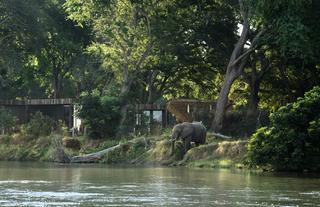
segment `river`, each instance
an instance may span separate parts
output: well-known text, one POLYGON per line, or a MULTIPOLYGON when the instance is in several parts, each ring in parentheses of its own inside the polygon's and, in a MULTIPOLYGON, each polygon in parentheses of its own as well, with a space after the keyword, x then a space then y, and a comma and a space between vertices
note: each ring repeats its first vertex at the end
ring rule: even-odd
POLYGON ((38 207, 53 206, 149 206, 257 206, 281 206, 285 207, 306 206, 315 207, 320 205, 320 177, 292 174, 260 174, 241 170, 237 171, 229 170, 173 168, 150 167, 146 168, 126 167, 114 167, 102 165, 66 165, 50 164, 28 163, 0 162, 0 206, 34 206, 38 207))

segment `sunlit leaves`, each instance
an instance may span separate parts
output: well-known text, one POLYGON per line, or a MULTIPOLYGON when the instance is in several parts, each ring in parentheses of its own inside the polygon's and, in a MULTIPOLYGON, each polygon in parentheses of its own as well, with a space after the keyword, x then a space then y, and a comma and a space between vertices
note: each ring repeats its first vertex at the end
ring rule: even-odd
POLYGON ((117 0, 104 4, 101 4, 106 2, 89 1, 84 4, 78 1, 71 0, 66 2, 65 6, 70 18, 81 23, 89 20, 95 34, 95 40, 87 50, 89 52, 95 55, 99 55, 103 61, 102 67, 106 70, 112 70, 116 75, 116 79, 121 82, 126 81, 128 82, 128 78, 135 79, 137 74, 144 66, 148 61, 149 56, 152 51, 152 42, 153 40, 150 34, 150 20, 152 16, 146 7, 141 8, 141 4, 126 0, 117 0))
POLYGON ((256 21, 260 22, 259 27, 264 27, 270 35, 267 40, 267 44, 274 45, 283 57, 288 58, 293 58, 297 57, 303 59, 310 59, 312 56, 312 39, 310 39, 310 30, 311 28, 306 25, 304 21, 305 17, 310 10, 311 6, 311 0, 249 0, 251 6, 256 19, 256 21))

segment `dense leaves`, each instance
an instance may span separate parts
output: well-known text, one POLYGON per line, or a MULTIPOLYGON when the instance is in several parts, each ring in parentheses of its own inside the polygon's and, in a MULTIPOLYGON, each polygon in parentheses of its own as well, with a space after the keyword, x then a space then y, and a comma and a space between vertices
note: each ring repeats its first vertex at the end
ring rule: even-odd
POLYGON ((0 127, 1 133, 10 133, 11 129, 15 126, 16 122, 16 118, 10 111, 5 109, 6 108, 0 107, 0 127))
POLYGON ((260 129, 252 136, 248 147, 249 151, 248 155, 250 164, 261 166, 269 166, 272 168, 279 170, 301 170, 305 169, 312 170, 319 170, 320 168, 319 156, 320 148, 319 124, 320 104, 320 87, 316 87, 305 94, 304 98, 300 98, 295 102, 287 105, 281 108, 270 116, 271 123, 269 127, 265 127, 260 129))
POLYGON ((118 97, 107 95, 101 97, 97 95, 92 94, 86 95, 81 98, 81 108, 79 112, 79 116, 84 122, 88 130, 89 137, 96 139, 105 138, 109 138, 115 136, 115 135, 120 118, 120 101, 118 97))
POLYGON ((32 117, 30 121, 30 122, 25 125, 25 131, 28 136, 32 139, 35 139, 40 137, 41 136, 46 136, 50 135, 54 128, 55 123, 54 122, 51 118, 45 115, 38 111, 32 117))
MULTIPOLYGON (((228 1, 220 0, 140 0, 92 0, 88 1, 74 0, 54 0, 36 1, 5 0, 0 3, 0 99, 56 98, 73 98, 86 105, 81 112, 85 120, 85 124, 96 138, 113 136, 119 124, 135 117, 127 114, 137 103, 161 103, 176 98, 187 98, 216 101, 222 84, 228 75, 226 70, 244 24, 246 15, 249 30, 242 46, 236 52, 239 58, 234 58, 235 64, 229 64, 236 69, 242 64, 243 70, 228 81, 230 85, 229 91, 224 95, 234 103, 234 109, 244 109, 234 115, 241 124, 230 123, 227 116, 224 132, 228 133, 232 127, 237 131, 251 125, 248 120, 252 120, 254 127, 261 124, 261 111, 275 110, 302 95, 313 87, 320 84, 319 39, 320 27, 318 21, 320 6, 319 1, 257 0, 228 1), (97 112, 90 111, 97 106, 97 112)), ((310 134, 317 133, 316 119, 310 129, 310 134)), ((131 124, 127 130, 119 130, 128 132, 133 129, 131 124)))

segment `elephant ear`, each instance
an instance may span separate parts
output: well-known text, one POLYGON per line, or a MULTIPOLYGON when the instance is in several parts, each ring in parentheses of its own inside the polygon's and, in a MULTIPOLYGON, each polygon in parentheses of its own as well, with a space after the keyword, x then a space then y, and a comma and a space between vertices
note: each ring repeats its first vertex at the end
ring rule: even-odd
POLYGON ((178 132, 181 131, 181 124, 177 124, 173 127, 172 131, 174 132, 178 132))
POLYGON ((175 125, 172 132, 173 132, 172 136, 176 136, 174 137, 179 138, 183 132, 183 125, 182 124, 178 124, 176 125, 175 125))
POLYGON ((174 132, 176 129, 177 125, 176 125, 172 128, 172 132, 174 132))

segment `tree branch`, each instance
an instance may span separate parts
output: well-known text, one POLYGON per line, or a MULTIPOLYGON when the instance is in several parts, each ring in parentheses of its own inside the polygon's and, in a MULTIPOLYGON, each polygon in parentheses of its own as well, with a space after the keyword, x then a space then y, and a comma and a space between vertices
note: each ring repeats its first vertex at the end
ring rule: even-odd
POLYGON ((138 61, 135 65, 135 67, 137 70, 140 69, 141 65, 143 62, 147 57, 151 51, 153 47, 153 41, 152 41, 147 45, 146 49, 138 61))
POLYGON ((238 58, 234 60, 230 66, 232 67, 239 63, 243 58, 247 56, 258 47, 257 43, 260 38, 265 31, 266 30, 261 30, 255 37, 252 42, 249 49, 238 57, 238 58))

